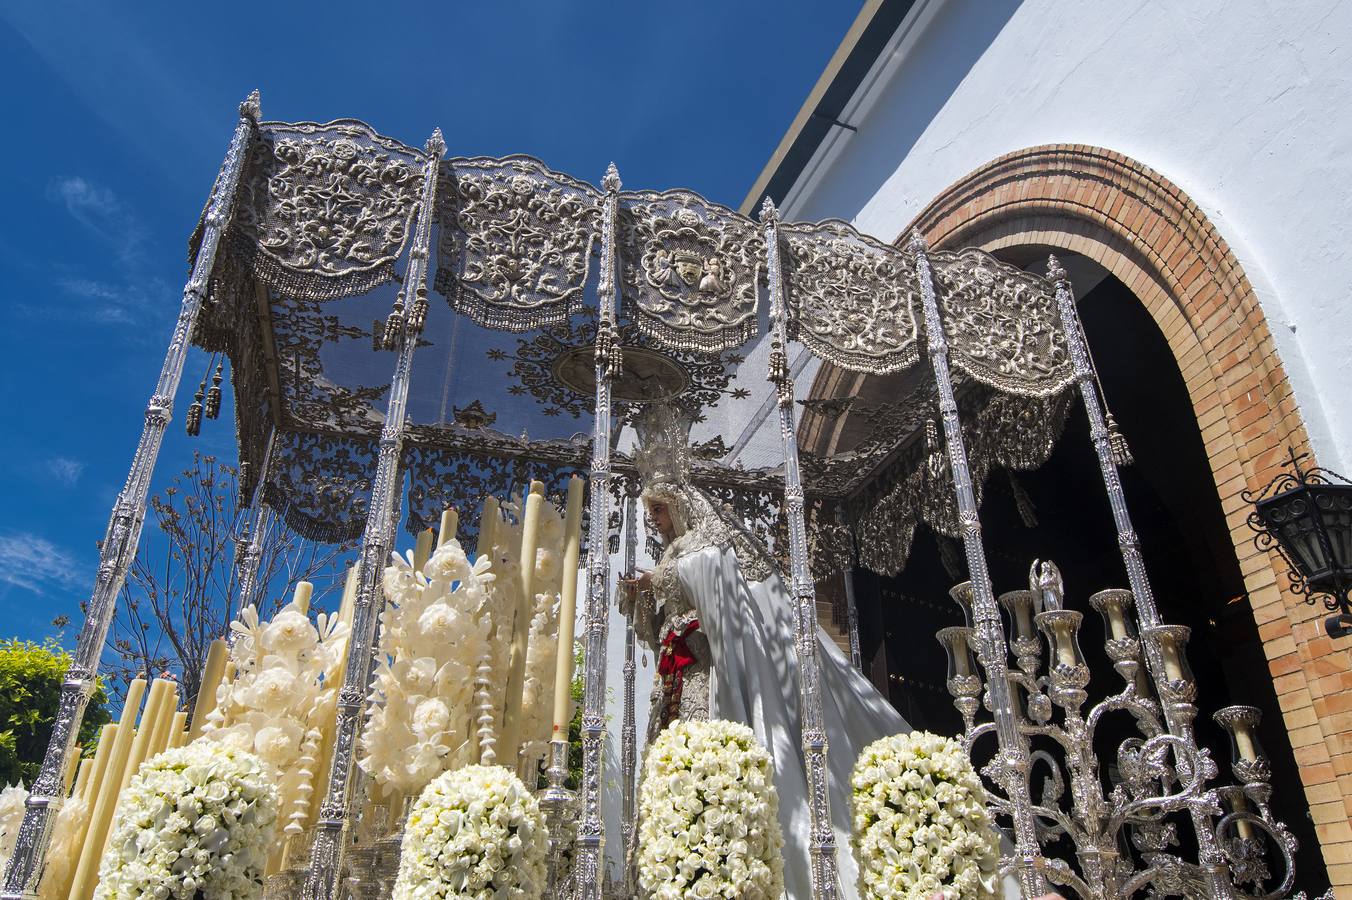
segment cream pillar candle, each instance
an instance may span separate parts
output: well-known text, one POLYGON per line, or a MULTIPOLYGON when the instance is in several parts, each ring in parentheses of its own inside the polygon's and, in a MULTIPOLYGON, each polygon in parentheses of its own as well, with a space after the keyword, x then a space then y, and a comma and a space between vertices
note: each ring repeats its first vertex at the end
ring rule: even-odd
POLYGON ((303 614, 308 614, 311 599, 313 591, 313 584, 308 581, 300 581, 297 584, 293 594, 293 601, 303 614))
POLYGON ((343 594, 339 609, 339 621, 350 626, 352 622, 355 608, 355 601, 358 584, 358 565, 352 565, 347 571, 343 594))
POLYGON ((1076 656, 1074 650, 1074 632, 1069 622, 1058 622, 1053 627, 1056 637, 1056 650, 1058 663, 1066 666, 1073 667, 1077 664, 1076 656))
POLYGON ((118 792, 123 791, 142 763, 147 759, 151 741, 154 735, 155 725, 159 718, 171 684, 165 679, 155 679, 151 684, 148 698, 133 741, 126 764, 121 774, 118 792))
POLYGON ((70 792, 71 799, 77 799, 83 796, 88 787, 89 782, 92 775, 95 761, 92 757, 81 760, 77 772, 73 787, 70 792))
POLYGON ((569 481, 565 514, 564 545, 558 644, 554 688, 554 700, 551 739, 567 739, 574 659, 575 624, 584 482, 575 474, 569 481))
POLYGON ((491 496, 485 499, 480 518, 479 535, 476 551, 476 556, 486 555, 496 564, 497 560, 493 558, 493 546, 496 539, 496 523, 500 520, 499 503, 496 497, 491 496))
POLYGON ((438 548, 455 538, 458 527, 458 512, 453 508, 447 508, 442 513, 438 535, 437 544, 438 548))
POLYGON ((954 667, 954 674, 959 677, 965 677, 971 675, 970 656, 966 634, 957 631, 953 639, 952 656, 954 667))
POLYGON ((1167 679, 1171 681, 1183 680, 1183 672, 1177 648, 1173 642, 1167 639, 1160 641, 1160 650, 1167 679))
POLYGON ((1246 724, 1237 724, 1234 729, 1234 734, 1237 751, 1242 760, 1251 762, 1256 761, 1257 753, 1251 728, 1246 724))
POLYGON ((228 648, 225 639, 216 639, 211 643, 203 669, 200 683, 191 718, 191 727, 186 738, 189 742, 201 734, 208 715, 216 707, 217 690, 222 681, 228 656, 228 648))
POLYGON ((99 862, 122 786, 122 776, 127 764, 135 732, 136 717, 146 688, 145 679, 135 679, 129 684, 123 710, 109 753, 108 759, 93 802, 70 894, 70 900, 89 900, 94 890, 99 862))
POLYGON ((413 566, 415 570, 421 572, 432 552, 434 535, 433 530, 429 527, 420 532, 417 536, 415 545, 413 566))
POLYGON ((1123 607, 1120 603, 1109 603, 1106 608, 1107 610, 1110 630, 1113 640, 1122 640, 1128 637, 1123 607))
POLYGON ((177 748, 186 744, 188 735, 186 728, 188 714, 188 710, 181 710, 174 714, 169 737, 168 748, 177 748))
POLYGON ((173 721, 177 713, 178 701, 178 687, 176 683, 170 682, 166 697, 162 704, 160 712, 155 723, 155 729, 152 735, 146 758, 150 759, 167 749, 169 745, 173 721))
POLYGON ((76 747, 68 760, 63 778, 63 797, 70 794, 72 784, 76 776, 77 770, 82 764, 81 758, 82 756, 82 748, 76 747))
POLYGON ((544 485, 538 481, 533 481, 524 504, 522 527, 520 590, 512 619, 510 659, 504 699, 503 735, 499 745, 503 764, 514 772, 521 739, 521 722, 524 717, 522 709, 529 629, 534 599, 534 575, 539 529, 540 506, 544 499, 544 485))

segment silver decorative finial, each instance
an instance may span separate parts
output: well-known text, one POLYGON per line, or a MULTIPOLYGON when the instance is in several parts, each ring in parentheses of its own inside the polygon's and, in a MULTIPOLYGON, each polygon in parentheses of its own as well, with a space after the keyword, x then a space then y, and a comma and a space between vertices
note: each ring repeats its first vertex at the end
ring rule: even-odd
POLYGON ((439 159, 445 153, 446 145, 441 129, 436 127, 426 143, 425 148, 426 152, 439 159))
POLYGON ((255 122, 259 120, 261 116, 261 97, 259 89, 254 89, 239 106, 239 115, 243 118, 248 118, 255 122))
POLYGON ((767 223, 779 221, 779 212, 770 196, 767 195, 764 199, 759 212, 760 221, 767 223))
POLYGON ((1047 278, 1054 283, 1058 283, 1066 280, 1067 274, 1057 257, 1054 255, 1049 255, 1047 267, 1047 278))
POLYGON ((929 247, 928 242, 919 229, 913 229, 908 242, 911 249, 919 252, 927 251, 929 247))
POLYGON ((602 181, 603 188, 608 192, 618 192, 621 187, 621 179, 617 168, 613 160, 608 166, 602 181))

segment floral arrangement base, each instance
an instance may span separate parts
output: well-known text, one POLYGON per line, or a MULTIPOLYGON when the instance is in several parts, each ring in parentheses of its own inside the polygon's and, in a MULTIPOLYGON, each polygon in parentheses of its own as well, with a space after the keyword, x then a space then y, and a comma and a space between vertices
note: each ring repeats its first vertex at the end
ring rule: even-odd
POLYGON ((859 892, 863 896, 885 900, 927 900, 939 893, 947 900, 983 900, 997 896, 999 845, 986 807, 984 789, 962 745, 951 739, 920 731, 877 740, 863 751, 852 774, 853 848, 859 867, 859 892))

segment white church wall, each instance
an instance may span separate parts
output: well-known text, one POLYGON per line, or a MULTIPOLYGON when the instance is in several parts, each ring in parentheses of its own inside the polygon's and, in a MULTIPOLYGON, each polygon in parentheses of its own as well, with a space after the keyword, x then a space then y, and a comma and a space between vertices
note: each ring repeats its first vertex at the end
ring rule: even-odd
POLYGON ((1257 292, 1321 462, 1336 469, 1352 462, 1352 401, 1347 387, 1352 383, 1352 256, 1346 234, 1352 224, 1348 187, 1352 180, 1352 4, 1321 0, 1281 4, 1204 0, 1180 3, 1163 0, 919 0, 893 49, 841 118, 859 131, 835 130, 784 203, 787 218, 846 218, 875 236, 892 240, 930 201, 956 180, 1002 154, 1036 145, 1074 142, 1116 150, 1160 172, 1190 194, 1228 242, 1257 292))

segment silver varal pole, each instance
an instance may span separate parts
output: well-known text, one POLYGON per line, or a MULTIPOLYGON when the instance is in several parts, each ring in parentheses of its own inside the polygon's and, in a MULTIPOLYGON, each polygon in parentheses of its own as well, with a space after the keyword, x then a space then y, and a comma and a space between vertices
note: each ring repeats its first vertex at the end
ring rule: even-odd
MULTIPOLYGON (((1091 439, 1097 456, 1118 535, 1118 542, 1136 607, 1147 665, 1157 689, 1169 733, 1181 737, 1192 749, 1197 747, 1191 720, 1196 712, 1189 698, 1172 699, 1175 693, 1164 667, 1158 643, 1150 639, 1151 632, 1164 624, 1158 611, 1140 547, 1139 538, 1133 527, 1112 449, 1109 429, 1099 400, 1097 380, 1069 281, 1058 260, 1053 255, 1048 262, 1048 278, 1054 283, 1058 310, 1062 323, 1072 364, 1089 423, 1091 439)), ((1208 896, 1216 898, 1235 897, 1224 853, 1218 846, 1211 817, 1196 804, 1190 804, 1189 809, 1199 845, 1199 862, 1208 886, 1208 896)), ((1186 756, 1179 756, 1179 763, 1186 768, 1186 756)))
POLYGON ((851 565, 843 571, 843 577, 847 607, 848 633, 851 661, 857 670, 863 671, 863 665, 859 634, 854 575, 854 567, 851 565))
POLYGON ((208 204, 201 241, 183 294, 179 314, 156 386, 145 411, 145 424, 124 487, 118 495, 100 551, 96 580, 73 658, 62 685, 56 716, 43 762, 27 799, 25 814, 5 876, 2 898, 35 897, 55 815, 64 800, 63 774, 77 737, 87 702, 96 685, 98 666, 119 594, 139 544, 151 480, 172 410, 192 336, 216 259, 219 242, 233 212, 235 195, 249 143, 260 116, 260 97, 256 90, 240 105, 238 122, 208 204))
POLYGON ((809 797, 811 872, 813 895, 816 900, 834 900, 838 892, 836 845, 830 812, 828 750, 820 685, 815 588, 809 569, 804 514, 804 495, 799 464, 794 407, 794 384, 787 365, 787 312, 781 273, 778 233, 778 211, 768 197, 760 212, 766 241, 772 336, 768 378, 777 388, 779 417, 784 456, 785 506, 788 519, 791 591, 795 604, 795 624, 803 724, 802 740, 805 757, 809 797))
MULTIPOLYGON (((630 863, 636 831, 635 796, 637 753, 635 682, 636 674, 636 638, 632 618, 626 620, 625 632, 624 693, 624 704, 621 740, 622 790, 622 835, 625 866, 625 895, 633 896, 633 871, 630 863)), ((638 520, 637 515, 637 498, 631 495, 626 499, 625 516, 625 571, 631 578, 636 569, 638 520)))
MULTIPOLYGON (((256 604, 258 587, 257 580, 262 557, 263 545, 270 522, 271 512, 264 498, 265 487, 269 472, 276 435, 275 425, 270 432, 266 445, 260 473, 251 496, 247 537, 237 564, 238 601, 232 618, 249 605, 256 604)), ((233 643, 236 632, 230 631, 229 639, 233 643)))
POLYGON ((603 863, 604 825, 601 807, 601 785, 605 727, 606 645, 608 628, 610 560, 608 543, 609 485, 611 474, 611 380, 620 371, 621 357, 616 326, 617 259, 615 231, 621 180, 612 162, 603 180, 605 195, 602 222, 602 256, 598 283, 599 321, 595 347, 595 405, 591 471, 587 570, 588 574, 584 656, 585 682, 582 727, 583 769, 580 790, 581 813, 576 846, 577 897, 581 900, 600 900, 604 881, 603 863))
MULTIPOLYGON (((400 466, 412 357, 417 344, 417 332, 405 317, 399 325, 396 350, 397 358, 390 386, 386 415, 379 441, 378 461, 359 560, 360 572, 344 681, 339 693, 333 756, 325 796, 318 815, 309 870, 301 893, 305 900, 333 900, 337 895, 347 826, 355 811, 358 794, 353 788, 356 752, 377 646, 379 585, 391 551, 395 519, 399 508, 400 466)), ((421 203, 403 289, 419 294, 426 290, 426 275, 435 189, 440 161, 445 151, 445 143, 438 128, 427 142, 421 203)))
POLYGON ((978 658, 986 674, 989 700, 999 747, 995 778, 1011 801, 1016 855, 1021 886, 1025 896, 1036 897, 1046 892, 1044 866, 1031 809, 1032 803, 1026 774, 1031 763, 1027 738, 1021 733, 1007 674, 1007 651, 1001 616, 995 600, 981 536, 981 526, 950 371, 947 342, 940 318, 926 242, 917 232, 911 240, 920 283, 927 345, 939 396, 939 405, 952 474, 972 590, 972 624, 978 658))

